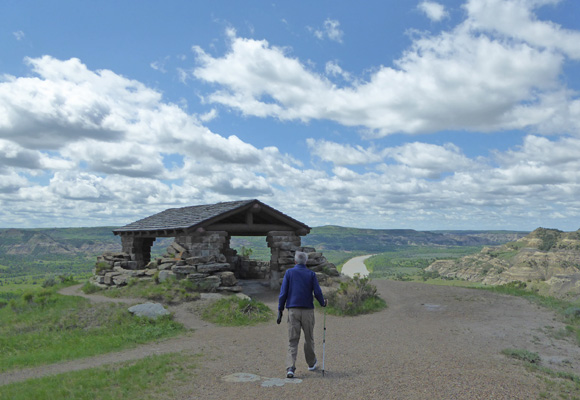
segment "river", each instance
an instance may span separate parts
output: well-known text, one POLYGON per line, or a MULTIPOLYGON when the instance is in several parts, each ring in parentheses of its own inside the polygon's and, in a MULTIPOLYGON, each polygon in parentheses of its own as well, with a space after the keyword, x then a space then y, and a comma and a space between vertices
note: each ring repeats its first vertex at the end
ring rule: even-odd
POLYGON ((363 261, 369 258, 374 255, 367 255, 355 257, 349 260, 343 265, 342 269, 342 273, 352 278, 357 272, 362 277, 366 277, 369 273, 363 261))

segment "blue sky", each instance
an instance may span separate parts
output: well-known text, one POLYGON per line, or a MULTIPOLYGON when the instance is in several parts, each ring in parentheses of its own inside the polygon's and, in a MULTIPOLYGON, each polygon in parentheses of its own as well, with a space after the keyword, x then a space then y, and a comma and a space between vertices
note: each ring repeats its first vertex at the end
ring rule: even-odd
POLYGON ((421 1, 313 2, 153 1, 3 1, 0 6, 0 227, 33 227, 122 225, 168 208, 249 198, 256 198, 312 226, 329 224, 372 228, 532 230, 539 226, 569 230, 580 229, 580 21, 580 3, 573 0, 475 0, 421 1))

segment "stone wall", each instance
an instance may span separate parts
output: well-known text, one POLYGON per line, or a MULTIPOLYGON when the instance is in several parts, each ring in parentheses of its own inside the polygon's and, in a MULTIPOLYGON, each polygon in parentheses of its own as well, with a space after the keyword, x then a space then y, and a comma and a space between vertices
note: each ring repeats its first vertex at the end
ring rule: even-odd
POLYGON ((125 286, 131 278, 142 280, 155 280, 159 282, 163 282, 169 279, 187 279, 191 281, 195 289, 204 292, 241 292, 242 288, 238 285, 231 264, 224 262, 220 262, 220 257, 212 256, 180 258, 170 251, 176 248, 174 242, 168 249, 169 254, 151 261, 145 268, 136 270, 124 268, 131 255, 124 253, 107 253, 99 257, 91 282, 101 287, 125 286))
POLYGON ((334 264, 328 262, 322 254, 311 247, 301 247, 301 238, 292 231, 273 231, 268 233, 266 241, 271 250, 270 273, 270 285, 271 289, 279 289, 281 285, 285 271, 295 266, 294 256, 297 250, 308 254, 307 267, 317 273, 317 276, 321 284, 326 283, 329 277, 338 277, 339 273, 334 264))
POLYGON ((277 231, 269 232, 266 239, 271 251, 271 261, 267 262, 245 259, 239 256, 235 250, 230 248, 230 237, 228 232, 196 232, 186 236, 177 236, 162 257, 149 261, 148 256, 153 239, 148 238, 122 237, 123 253, 106 253, 98 257, 92 283, 102 287, 121 286, 126 284, 130 278, 163 281, 170 279, 189 279, 198 290, 212 292, 218 291, 239 292, 243 289, 238 284, 238 279, 269 279, 271 289, 276 290, 280 288, 285 272, 295 266, 294 255, 297 250, 308 254, 307 267, 315 272, 321 285, 330 285, 337 280, 339 274, 334 265, 328 262, 321 252, 317 252, 314 248, 301 246, 301 237, 291 231, 277 231), (147 249, 147 255, 142 254, 147 249))
POLYGON ((270 275, 270 263, 266 261, 263 261, 239 257, 239 261, 236 265, 235 273, 238 278, 243 279, 269 279, 270 275))

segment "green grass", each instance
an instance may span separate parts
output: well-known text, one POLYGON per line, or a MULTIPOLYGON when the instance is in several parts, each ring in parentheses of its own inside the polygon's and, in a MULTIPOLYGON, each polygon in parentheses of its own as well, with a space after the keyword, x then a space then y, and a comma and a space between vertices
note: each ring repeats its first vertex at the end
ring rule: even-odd
POLYGON ((189 381, 198 361, 198 357, 180 353, 167 354, 151 356, 141 360, 66 373, 48 377, 27 380, 23 382, 0 386, 0 399, 23 400, 48 400, 61 399, 94 400, 141 399, 154 399, 177 398, 173 388, 189 381))
POLYGON ((177 304, 183 302, 198 300, 200 296, 193 283, 187 279, 181 280, 174 280, 170 279, 160 283, 156 283, 153 281, 141 281, 134 279, 129 281, 127 286, 102 290, 95 286, 87 282, 82 289, 85 293, 98 293, 111 298, 145 298, 151 300, 159 301, 168 304, 177 304))
POLYGON ((511 358, 514 358, 529 363, 535 364, 539 364, 541 360, 540 356, 536 353, 521 349, 504 349, 501 353, 511 358))
POLYGON ((264 304, 260 302, 252 300, 242 299, 235 296, 230 296, 212 303, 203 311, 202 316, 203 319, 216 324, 224 326, 241 326, 252 325, 273 320, 274 314, 270 308, 264 304))
POLYGON ((505 356, 522 361, 528 370, 535 373, 541 378, 540 382, 544 384, 544 389, 540 394, 540 398, 551 399, 580 399, 580 377, 570 372, 559 371, 555 371, 547 367, 542 365, 541 357, 536 353, 523 349, 505 349, 501 351, 505 356))
POLYGON ((416 246, 416 247, 397 249, 375 255, 365 260, 365 264, 370 273, 371 279, 382 279, 411 280, 414 276, 418 275, 433 262, 440 259, 457 259, 467 255, 476 253, 480 251, 482 247, 464 246, 435 247, 429 246, 416 246))
POLYGON ((17 299, 11 299, 5 307, 0 308, 0 372, 16 368, 29 367, 90 356, 133 347, 138 344, 176 335, 184 331, 184 327, 167 316, 156 320, 134 317, 127 310, 127 306, 119 304, 90 304, 88 300, 79 297, 63 296, 56 293, 58 286, 50 289, 44 289, 26 293, 17 299))

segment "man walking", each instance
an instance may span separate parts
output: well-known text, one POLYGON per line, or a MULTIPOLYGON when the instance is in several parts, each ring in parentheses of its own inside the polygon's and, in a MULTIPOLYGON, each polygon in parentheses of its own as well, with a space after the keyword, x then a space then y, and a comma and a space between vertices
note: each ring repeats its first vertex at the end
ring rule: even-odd
POLYGON ((315 354, 313 333, 315 320, 314 313, 313 293, 321 306, 326 307, 327 303, 323 295, 315 273, 306 267, 308 257, 306 253, 296 251, 295 256, 296 266, 286 271, 280 292, 277 323, 280 324, 285 305, 288 310, 288 325, 289 345, 286 360, 287 378, 293 378, 296 368, 295 366, 301 330, 304 330, 304 352, 309 371, 314 371, 317 366, 317 359, 315 354))

